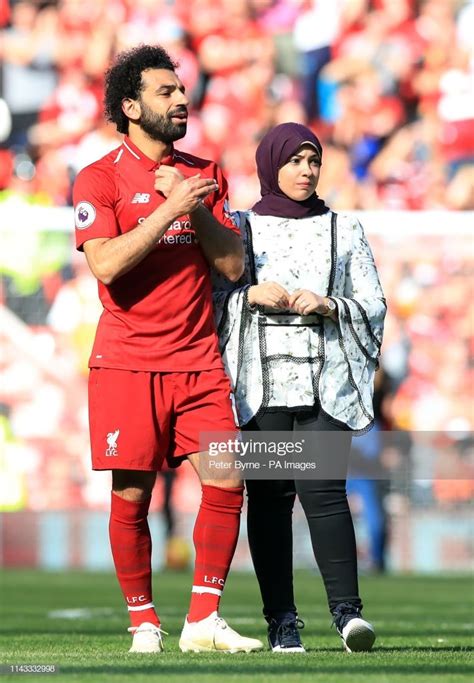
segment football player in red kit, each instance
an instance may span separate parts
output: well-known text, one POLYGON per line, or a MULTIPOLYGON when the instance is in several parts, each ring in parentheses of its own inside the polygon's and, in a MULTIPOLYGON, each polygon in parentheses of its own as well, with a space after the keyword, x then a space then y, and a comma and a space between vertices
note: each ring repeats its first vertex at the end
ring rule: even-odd
MULTIPOLYGON (((98 282, 99 296, 103 307, 90 360, 89 407, 93 469, 112 469, 110 540, 118 580, 127 603, 133 637, 131 652, 162 652, 163 645, 161 625, 151 594, 151 541, 147 518, 155 478, 165 459, 173 467, 187 457, 199 475, 199 433, 209 431, 235 431, 230 384, 224 372, 213 321, 209 266, 236 281, 243 271, 243 249, 237 229, 227 213, 227 184, 217 164, 176 150, 173 143, 185 135, 189 102, 170 56, 159 46, 141 46, 120 54, 107 73, 105 97, 106 115, 126 137, 120 147, 80 172, 74 186, 76 241, 98 282)), ((179 642, 182 651, 248 651, 262 648, 261 641, 240 636, 219 616, 218 606, 237 541, 243 493, 242 482, 231 474, 228 480, 202 482, 202 498, 194 529, 196 559, 190 607, 179 642)))

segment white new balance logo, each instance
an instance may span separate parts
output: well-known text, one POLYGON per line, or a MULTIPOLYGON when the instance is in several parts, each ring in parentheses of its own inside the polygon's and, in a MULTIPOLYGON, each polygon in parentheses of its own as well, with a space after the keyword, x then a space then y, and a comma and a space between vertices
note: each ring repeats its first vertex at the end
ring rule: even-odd
POLYGON ((142 204, 149 203, 151 195, 147 193, 143 193, 137 192, 134 196, 131 203, 136 204, 142 204))

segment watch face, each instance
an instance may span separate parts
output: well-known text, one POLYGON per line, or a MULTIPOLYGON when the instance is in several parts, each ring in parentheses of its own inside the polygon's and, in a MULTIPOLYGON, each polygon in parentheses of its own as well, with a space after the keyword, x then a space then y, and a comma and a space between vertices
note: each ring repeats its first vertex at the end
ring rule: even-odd
POLYGON ((328 299, 328 303, 327 305, 329 309, 329 310, 334 311, 336 309, 336 305, 335 302, 330 299, 328 299))

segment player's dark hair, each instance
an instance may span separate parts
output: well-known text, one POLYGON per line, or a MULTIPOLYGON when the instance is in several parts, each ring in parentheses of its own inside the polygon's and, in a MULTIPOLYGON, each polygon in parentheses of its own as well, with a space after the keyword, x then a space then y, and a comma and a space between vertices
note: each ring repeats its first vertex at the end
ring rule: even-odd
POLYGON ((128 133, 129 120, 122 110, 122 102, 124 98, 138 99, 143 86, 142 81, 142 72, 148 69, 167 69, 175 72, 177 65, 162 47, 149 45, 140 45, 129 50, 119 53, 114 62, 105 74, 105 93, 104 102, 106 119, 116 124, 119 133, 128 133))

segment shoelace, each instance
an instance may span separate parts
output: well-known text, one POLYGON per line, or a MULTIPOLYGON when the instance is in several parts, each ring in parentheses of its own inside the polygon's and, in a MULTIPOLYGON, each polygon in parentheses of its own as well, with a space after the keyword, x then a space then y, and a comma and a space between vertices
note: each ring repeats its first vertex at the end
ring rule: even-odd
POLYGON ((223 629, 228 628, 228 625, 226 621, 221 617, 216 617, 216 626, 223 629))
POLYGON ((331 627, 335 625, 340 632, 352 618, 361 617, 361 610, 352 604, 348 602, 343 602, 338 605, 333 612, 333 619, 331 627))
MULTIPOLYGON (((293 641, 294 636, 295 629, 302 630, 305 626, 304 621, 298 618, 292 622, 284 622, 279 625, 277 629, 277 635, 283 646, 288 641, 293 641)), ((290 646, 292 643, 290 642, 290 646)))
MULTIPOLYGON (((169 635, 169 633, 165 631, 160 627, 156 626, 151 627, 146 629, 143 629, 139 632, 145 632, 158 633, 161 638, 162 633, 164 635, 169 635)), ((126 630, 134 635, 137 630, 138 630, 138 627, 130 627, 126 630)))

